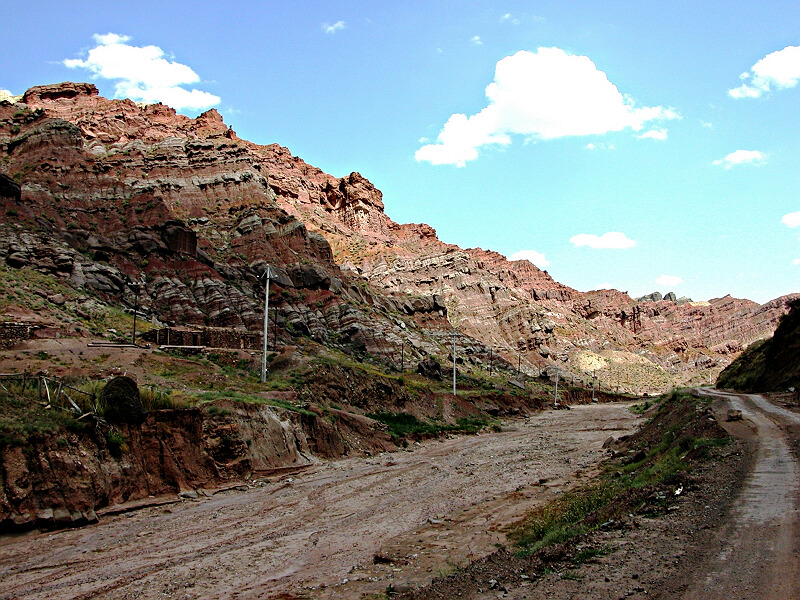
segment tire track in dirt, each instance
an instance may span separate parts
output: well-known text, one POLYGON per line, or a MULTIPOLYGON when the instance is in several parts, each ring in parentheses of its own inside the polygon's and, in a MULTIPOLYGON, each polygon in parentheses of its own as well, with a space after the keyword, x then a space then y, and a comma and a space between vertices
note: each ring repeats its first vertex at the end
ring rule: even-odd
POLYGON ((800 569, 800 557, 796 533, 800 527, 800 468, 787 442, 785 429, 787 425, 800 425, 800 415, 776 406, 760 395, 733 394, 711 390, 703 390, 709 395, 725 398, 733 409, 742 411, 742 415, 754 425, 757 445, 755 464, 737 500, 737 505, 728 523, 718 534, 719 551, 705 564, 696 569, 683 596, 684 600, 745 599, 800 599, 800 580, 796 577, 800 569))
POLYGON ((73 530, 0 538, 0 598, 196 598, 219 597, 244 599, 272 597, 360 598, 365 594, 382 593, 388 584, 413 578, 420 583, 448 567, 448 559, 491 553, 499 535, 497 529, 529 508, 567 487, 591 470, 605 453, 601 446, 606 437, 630 432, 640 420, 623 405, 604 404, 575 407, 570 411, 547 411, 523 421, 515 422, 501 432, 432 441, 413 446, 412 451, 319 464, 302 473, 278 478, 245 491, 229 491, 195 501, 148 508, 103 519, 99 525, 73 530), (414 551, 399 565, 372 565, 372 557, 384 548, 399 551, 421 541, 424 547, 414 551))

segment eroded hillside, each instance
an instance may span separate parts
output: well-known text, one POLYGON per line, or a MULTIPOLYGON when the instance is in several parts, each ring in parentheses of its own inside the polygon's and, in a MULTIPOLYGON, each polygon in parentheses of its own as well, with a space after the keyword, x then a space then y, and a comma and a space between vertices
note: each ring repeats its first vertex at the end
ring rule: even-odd
MULTIPOLYGON (((141 106, 127 100, 102 99, 93 85, 68 83, 31 88, 19 103, 0 102, 0 170, 4 175, 0 254, 10 268, 29 268, 49 273, 77 288, 90 288, 103 299, 124 304, 159 324, 223 327, 258 332, 262 315, 263 274, 268 263, 275 269, 271 305, 276 308, 276 337, 285 345, 302 335, 357 355, 370 355, 384 362, 418 361, 431 354, 448 360, 450 335, 448 316, 459 324, 458 355, 467 356, 462 369, 483 370, 498 363, 520 368, 529 375, 554 374, 588 383, 595 374, 601 385, 639 393, 661 391, 677 383, 708 383, 748 344, 771 333, 792 297, 781 298, 763 305, 727 297, 705 303, 639 302, 614 289, 582 293, 559 283, 527 261, 510 262, 496 252, 461 248, 440 241, 431 227, 423 224, 397 225, 384 212, 381 192, 357 172, 339 179, 309 165, 278 145, 260 146, 240 139, 213 109, 192 120, 161 104, 141 106)), ((16 319, 27 316, 24 305, 12 309, 16 319)))

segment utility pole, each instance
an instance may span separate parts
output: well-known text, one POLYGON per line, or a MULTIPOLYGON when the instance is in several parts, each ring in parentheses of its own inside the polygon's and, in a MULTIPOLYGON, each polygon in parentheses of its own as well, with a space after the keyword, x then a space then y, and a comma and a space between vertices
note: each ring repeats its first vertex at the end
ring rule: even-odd
POLYGON ((557 366, 556 371, 555 391, 554 398, 554 406, 558 408, 558 390, 559 374, 559 370, 557 366))
POLYGON ((261 378, 262 383, 266 382, 267 364, 268 334, 268 330, 269 322, 268 318, 269 298, 270 279, 272 275, 270 265, 267 266, 263 276, 266 275, 265 296, 264 323, 262 361, 261 378))
POLYGON ((133 315, 133 321, 132 342, 135 346, 136 342, 136 329, 138 308, 138 304, 140 289, 144 283, 144 279, 138 282, 133 281, 129 279, 129 283, 130 287, 134 289, 135 293, 135 301, 133 315))
POLYGON ((455 326, 453 329, 453 352, 452 350, 453 358, 453 396, 456 397, 456 330, 455 326))
POLYGON ((133 284, 135 288, 135 304, 133 316, 133 325, 132 342, 135 346, 136 342, 136 324, 138 308, 139 288, 138 282, 133 284))

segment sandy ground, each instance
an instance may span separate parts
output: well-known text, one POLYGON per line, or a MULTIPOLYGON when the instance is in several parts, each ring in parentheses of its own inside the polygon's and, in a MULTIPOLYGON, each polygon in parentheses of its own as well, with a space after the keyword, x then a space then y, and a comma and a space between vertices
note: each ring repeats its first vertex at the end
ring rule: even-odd
POLYGON ((96 526, 53 533, 36 533, 0 539, 0 598, 382 598, 388 585, 420 584, 492 551, 506 538, 498 529, 521 516, 530 507, 591 476, 593 468, 604 455, 602 444, 606 438, 631 432, 640 420, 622 404, 594 404, 561 411, 548 411, 510 425, 502 432, 432 441, 399 452, 366 459, 350 459, 313 466, 304 473, 251 483, 247 488, 106 517, 96 526))

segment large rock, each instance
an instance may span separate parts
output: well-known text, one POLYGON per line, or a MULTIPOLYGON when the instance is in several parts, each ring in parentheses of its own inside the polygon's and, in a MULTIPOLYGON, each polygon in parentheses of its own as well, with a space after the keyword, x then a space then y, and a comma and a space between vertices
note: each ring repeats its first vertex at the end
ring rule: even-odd
POLYGON ((425 377, 436 380, 441 380, 443 376, 440 363, 433 357, 429 356, 418 364, 417 368, 417 372, 425 377))

